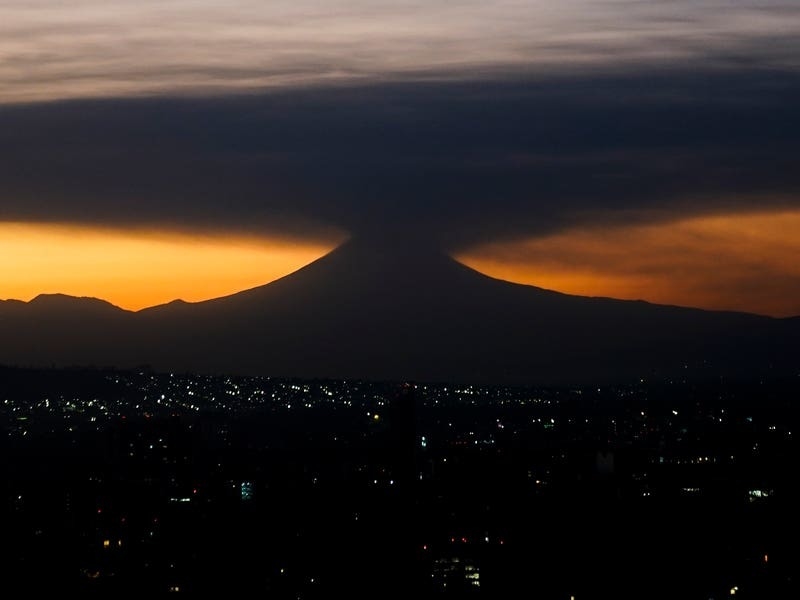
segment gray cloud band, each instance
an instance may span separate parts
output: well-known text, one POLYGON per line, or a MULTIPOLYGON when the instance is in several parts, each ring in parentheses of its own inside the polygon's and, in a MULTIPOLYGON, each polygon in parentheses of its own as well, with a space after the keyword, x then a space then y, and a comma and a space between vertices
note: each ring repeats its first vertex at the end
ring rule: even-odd
POLYGON ((284 90, 238 96, 88 100, 0 107, 0 219, 245 230, 316 236, 327 225, 359 234, 399 231, 438 243, 460 245, 550 231, 588 219, 610 222, 647 215, 662 220, 694 213, 800 205, 800 116, 800 75, 790 69, 692 70, 674 68, 590 76, 494 75, 470 81, 391 82, 284 90))

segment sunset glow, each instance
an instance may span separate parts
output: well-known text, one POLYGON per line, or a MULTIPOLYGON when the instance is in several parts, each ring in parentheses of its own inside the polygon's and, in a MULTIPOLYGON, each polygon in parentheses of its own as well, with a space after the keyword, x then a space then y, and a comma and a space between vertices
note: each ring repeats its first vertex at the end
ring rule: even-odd
POLYGON ((563 231, 546 237, 483 245, 458 254, 457 258, 469 266, 495 277, 572 294, 646 300, 657 303, 751 312, 779 316, 800 315, 800 238, 800 210, 786 212, 706 216, 665 223, 611 226, 563 231))
POLYGON ((166 232, 149 232, 44 224, 0 223, 0 299, 29 300, 41 293, 60 293, 101 298, 123 308, 135 310, 179 299, 197 301, 226 295, 267 283, 299 268, 328 252, 337 244, 289 241, 284 239, 216 235, 208 236, 166 232))

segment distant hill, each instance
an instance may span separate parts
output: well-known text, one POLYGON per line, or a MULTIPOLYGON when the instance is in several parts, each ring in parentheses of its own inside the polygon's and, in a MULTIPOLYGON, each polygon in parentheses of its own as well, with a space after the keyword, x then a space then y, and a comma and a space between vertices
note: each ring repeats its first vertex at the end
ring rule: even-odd
POLYGON ((95 299, 42 296, 30 302, 0 301, 0 363, 24 365, 84 365, 128 367, 147 363, 157 369, 280 376, 520 383, 597 383, 643 377, 693 375, 744 377, 797 372, 800 367, 800 319, 778 319, 743 313, 709 311, 632 301, 574 296, 490 278, 463 265, 437 250, 405 244, 352 240, 317 261, 269 284, 222 298, 196 303, 178 301, 132 313, 95 299))

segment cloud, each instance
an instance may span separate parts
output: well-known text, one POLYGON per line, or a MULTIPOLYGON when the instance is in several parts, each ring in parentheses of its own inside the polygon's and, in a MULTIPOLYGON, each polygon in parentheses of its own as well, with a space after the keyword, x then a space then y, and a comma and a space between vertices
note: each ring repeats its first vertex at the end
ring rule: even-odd
POLYGON ((398 230, 456 248, 494 240, 544 234, 577 224, 670 219, 681 216, 797 206, 800 196, 800 117, 800 74, 790 70, 741 69, 728 71, 675 68, 611 74, 487 76, 471 81, 389 82, 294 89, 236 96, 83 100, 0 108, 0 220, 100 224, 118 226, 249 231, 314 238, 330 237, 330 233, 398 230))
POLYGON ((31 102, 69 98, 169 95, 184 92, 225 92, 362 81, 475 79, 481 73, 516 70, 540 74, 621 69, 698 61, 724 67, 736 66, 743 61, 763 67, 798 68, 800 9, 781 0, 749 0, 733 3, 720 0, 560 0, 455 0, 444 2, 413 0, 233 0, 222 4, 198 0, 75 0, 65 3, 42 0, 5 0, 0 8, 0 103, 31 102))
MULTIPOLYGON (((12 223, 79 225, 87 232, 109 227, 130 232, 178 230, 239 238, 255 234, 265 241, 292 239, 327 244, 349 233, 412 243, 433 242, 464 256, 480 250, 500 269, 542 268, 537 256, 551 252, 550 276, 560 270, 575 282, 576 264, 601 256, 606 266, 590 261, 593 289, 572 290, 598 294, 610 280, 620 295, 683 303, 658 281, 680 280, 681 259, 713 273, 718 255, 730 263, 715 289, 775 315, 793 311, 773 299, 796 296, 796 276, 776 250, 756 265, 698 225, 718 218, 737 236, 748 226, 766 234, 775 230, 774 219, 800 210, 800 8, 781 1, 506 0, 445 2, 352 0, 236 0, 224 4, 195 0, 76 0, 67 4, 41 0, 6 0, 0 8, 0 227, 12 223), (668 265, 653 263, 669 239, 682 244, 668 265), (627 242, 643 250, 642 262, 628 260, 627 242), (660 280, 641 278, 641 270, 662 275, 660 280), (597 231, 614 243, 600 244, 597 231)), ((684 292, 705 306, 738 308, 709 292, 702 280, 685 280, 684 292)), ((763 236, 746 247, 756 254, 774 247, 763 236)))

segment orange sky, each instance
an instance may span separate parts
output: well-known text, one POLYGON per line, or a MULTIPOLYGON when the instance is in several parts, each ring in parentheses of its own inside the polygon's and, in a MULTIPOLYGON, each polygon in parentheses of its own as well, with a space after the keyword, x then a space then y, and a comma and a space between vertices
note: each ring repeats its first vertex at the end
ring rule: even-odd
MULTIPOLYGON (((495 277, 580 295, 605 296, 705 308, 739 310, 777 316, 800 315, 800 210, 783 212, 697 217, 675 222, 581 228, 521 241, 488 244, 457 253, 457 260, 495 277)), ((99 297, 132 311, 180 298, 192 302, 217 297, 261 285, 296 270, 333 249, 342 238, 324 242, 297 242, 289 239, 198 235, 170 232, 148 232, 46 224, 0 223, 0 298, 29 300, 42 292, 99 297)))
POLYGON ((65 293, 70 295, 99 297, 126 309, 135 310, 180 298, 187 301, 196 301, 225 295, 260 285, 292 272, 329 251, 336 243, 295 242, 283 239, 191 235, 171 232, 144 232, 46 224, 0 223, 0 298, 29 300, 41 293, 65 293))
POLYGON ((574 294, 648 300, 652 302, 716 309, 739 310, 777 316, 800 316, 800 210, 780 212, 696 217, 676 222, 598 227, 569 230, 545 237, 513 242, 489 244, 459 253, 456 257, 469 266, 496 277, 574 294))

